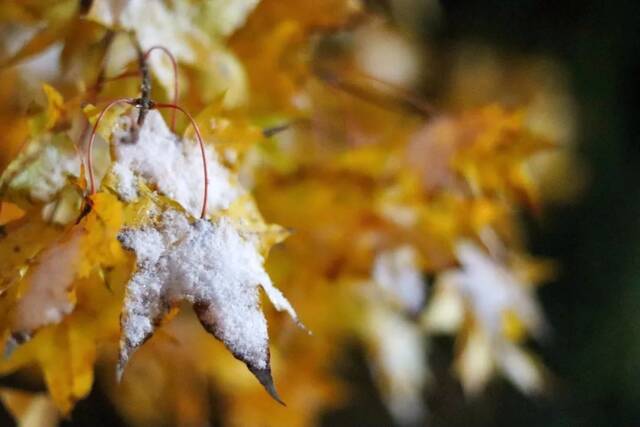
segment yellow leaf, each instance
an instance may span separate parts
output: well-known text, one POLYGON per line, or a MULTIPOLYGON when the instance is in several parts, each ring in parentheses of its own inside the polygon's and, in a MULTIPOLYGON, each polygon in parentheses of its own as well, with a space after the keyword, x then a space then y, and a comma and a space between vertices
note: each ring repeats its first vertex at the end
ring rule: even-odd
POLYGON ((6 388, 0 388, 0 399, 4 405, 10 412, 17 424, 17 427, 57 427, 60 420, 60 416, 50 397, 43 393, 32 393, 6 388))

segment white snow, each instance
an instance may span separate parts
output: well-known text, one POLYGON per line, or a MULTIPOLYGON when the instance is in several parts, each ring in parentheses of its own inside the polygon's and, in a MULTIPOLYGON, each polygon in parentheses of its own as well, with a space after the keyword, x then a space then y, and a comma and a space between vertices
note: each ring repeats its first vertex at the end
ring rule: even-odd
MULTIPOLYGON (((168 49, 180 63, 193 64, 197 59, 194 42, 201 45, 206 45, 206 36, 197 26, 193 25, 196 9, 183 2, 173 2, 174 9, 170 9, 164 1, 129 0, 110 14, 117 17, 122 28, 134 31, 143 51, 155 46, 162 46, 168 49)), ((168 58, 157 51, 148 58, 150 69, 168 94, 172 92, 174 78, 172 66, 168 58)))
POLYGON ((417 264, 417 253, 413 247, 406 245, 394 249, 382 252, 375 258, 373 269, 373 278, 376 284, 382 289, 404 309, 412 313, 416 313, 423 307, 426 297, 426 287, 420 270, 417 264))
MULTIPOLYGON (((197 140, 181 140, 170 131, 160 113, 156 111, 150 111, 147 116, 136 141, 132 141, 132 131, 138 114, 134 111, 129 115, 124 115, 119 119, 112 136, 114 146, 115 160, 112 171, 117 179, 116 190, 125 201, 134 201, 138 196, 138 178, 142 178, 149 184, 156 187, 161 193, 176 201, 194 216, 199 217, 203 202, 204 176, 201 153, 197 140)), ((239 185, 232 185, 229 171, 219 163, 216 151, 207 145, 206 152, 209 179, 208 206, 208 214, 226 208, 244 192, 239 185)))
POLYGON ((156 227, 149 226, 139 229, 122 231, 119 238, 123 246, 134 251, 137 258, 137 270, 128 285, 122 317, 121 371, 131 352, 154 332, 154 323, 163 317, 168 308, 184 300, 191 302, 205 328, 223 342, 235 356, 255 369, 267 369, 269 362, 267 324, 260 307, 258 287, 262 287, 277 309, 286 311, 297 321, 296 313, 289 303, 273 285, 263 266, 263 259, 254 244, 240 234, 230 220, 224 218, 215 223, 205 220, 197 220, 191 225, 184 214, 171 210, 164 213, 156 227))
POLYGON ((80 249, 80 244, 83 233, 82 228, 76 227, 71 232, 70 236, 64 241, 50 247, 39 256, 28 280, 28 288, 15 307, 12 318, 12 331, 30 333, 43 326, 60 322, 63 318, 73 310, 74 304, 69 295, 69 291, 75 276, 74 264, 78 262, 80 249))
POLYGON ((3 174, 1 181, 15 191, 26 191, 32 199, 42 202, 49 202, 66 185, 68 176, 78 176, 80 169, 80 161, 70 142, 60 135, 53 136, 45 135, 39 140, 28 144, 24 151, 17 160, 10 165, 3 174))
POLYGON ((420 326, 408 320, 401 314, 382 304, 378 304, 371 307, 368 314, 367 331, 372 347, 372 369, 376 380, 384 395, 387 406, 397 422, 401 425, 418 425, 420 420, 424 417, 426 410, 423 403, 422 394, 423 389, 428 380, 426 339, 420 326))
POLYGON ((407 314, 416 314, 423 308, 426 297, 426 287, 418 263, 418 253, 411 245, 405 245, 379 252, 374 261, 371 275, 375 287, 368 300, 366 321, 364 323, 364 330, 369 346, 370 364, 374 378, 384 397, 387 406, 398 425, 417 425, 426 413, 421 397, 422 391, 428 379, 428 371, 426 367, 426 340, 420 325, 408 318, 407 314))
POLYGON ((533 393, 542 390, 544 383, 542 372, 533 357, 504 335, 504 316, 508 313, 515 315, 527 331, 535 336, 544 333, 546 327, 544 317, 533 293, 533 287, 519 278, 509 265, 492 257, 475 243, 464 241, 456 244, 456 255, 461 265, 459 269, 448 271, 440 275, 436 288, 436 293, 432 305, 441 306, 436 313, 432 309, 427 322, 432 327, 445 326, 444 330, 462 323, 462 316, 459 312, 461 302, 467 306, 476 321, 475 325, 466 340, 464 348, 457 361, 457 370, 466 391, 471 394, 479 392, 488 380, 494 369, 498 369, 525 393, 533 393), (448 319, 447 310, 454 318, 448 319), (441 307, 447 304, 454 307, 441 307))
POLYGON ((33 198, 42 201, 49 201, 67 182, 68 176, 76 176, 79 171, 79 160, 75 153, 73 155, 61 151, 55 147, 45 144, 41 153, 40 162, 38 171, 42 179, 34 179, 34 184, 31 188, 31 194, 33 198))
POLYGON ((523 282, 504 266, 497 262, 475 244, 470 242, 460 242, 456 248, 456 254, 462 265, 462 269, 454 272, 449 272, 447 281, 458 288, 462 295, 469 301, 478 319, 487 330, 495 334, 500 333, 505 312, 510 311, 517 315, 530 332, 540 332, 544 325, 544 321, 541 310, 536 301, 531 286, 523 282))

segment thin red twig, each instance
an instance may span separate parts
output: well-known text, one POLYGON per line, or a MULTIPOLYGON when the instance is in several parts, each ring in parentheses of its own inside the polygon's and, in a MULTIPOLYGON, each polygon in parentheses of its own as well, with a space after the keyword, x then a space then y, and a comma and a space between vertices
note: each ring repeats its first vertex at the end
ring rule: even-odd
POLYGON ((90 188, 90 194, 93 195, 96 191, 94 174, 92 160, 92 151, 94 142, 97 132, 98 127, 100 122, 107 111, 114 106, 121 103, 125 103, 133 105, 135 101, 129 98, 121 98, 112 101, 101 111, 93 127, 88 146, 87 153, 87 166, 89 178, 90 188))
POLYGON ((175 104, 157 103, 154 108, 170 108, 174 110, 179 110, 187 116, 194 128, 200 148, 203 163, 204 181, 204 199, 201 214, 201 218, 205 218, 207 210, 208 196, 208 184, 209 186, 208 169, 206 155, 204 143, 198 126, 191 114, 181 107, 175 104))
MULTIPOLYGON (((146 51, 143 58, 147 59, 153 50, 160 50, 166 54, 169 58, 171 62, 173 67, 174 79, 174 84, 173 105, 177 105, 178 101, 179 90, 178 85, 178 67, 177 62, 175 58, 171 52, 165 47, 160 45, 156 45, 158 46, 153 46, 146 51)), ((171 122, 171 130, 175 133, 176 109, 173 109, 172 113, 171 122)))

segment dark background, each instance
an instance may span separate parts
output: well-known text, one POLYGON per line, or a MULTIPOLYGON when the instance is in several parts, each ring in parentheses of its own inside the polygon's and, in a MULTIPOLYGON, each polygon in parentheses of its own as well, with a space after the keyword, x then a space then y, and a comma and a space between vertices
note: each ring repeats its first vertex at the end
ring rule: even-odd
MULTIPOLYGON (((547 212, 541 220, 531 221, 531 252, 558 260, 562 268, 557 280, 541 289, 541 298, 554 332, 550 341, 539 348, 544 361, 557 378, 554 395, 534 401, 524 397, 503 380, 494 381, 483 395, 473 401, 466 401, 457 383, 450 375, 452 341, 445 339, 436 339, 429 358, 435 374, 435 385, 426 396, 431 412, 430 425, 437 427, 481 426, 640 426, 640 140, 640 117, 636 114, 640 100, 640 7, 636 2, 596 0, 584 1, 486 0, 469 2, 443 0, 444 22, 438 36, 443 42, 472 39, 484 41, 508 52, 547 54, 560 61, 569 71, 573 92, 579 104, 579 149, 590 170, 590 183, 586 193, 577 203, 547 212)), ((354 400, 347 408, 325 415, 323 426, 388 426, 393 425, 371 383, 361 354, 354 350, 353 357, 342 364, 340 373, 354 384, 354 400)), ((95 389, 89 399, 79 403, 68 426, 122 426, 106 398, 95 389)), ((11 425, 7 414, 0 408, 0 426, 11 425)))

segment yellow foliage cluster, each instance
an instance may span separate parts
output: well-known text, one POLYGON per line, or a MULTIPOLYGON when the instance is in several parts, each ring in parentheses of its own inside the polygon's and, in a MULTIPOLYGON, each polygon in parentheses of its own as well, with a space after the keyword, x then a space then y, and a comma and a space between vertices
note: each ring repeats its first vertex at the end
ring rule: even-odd
MULTIPOLYGON (((466 97, 468 78, 479 72, 465 55, 452 62, 451 80, 440 84, 440 95, 429 104, 416 94, 421 87, 416 81, 429 48, 368 12, 365 3, 352 0, 132 1, 5 1, 0 7, 0 101, 0 330, 6 355, 0 361, 0 374, 17 373, 27 381, 43 380, 48 394, 28 397, 18 390, 0 389, 0 398, 17 418, 38 417, 53 425, 58 416, 71 416, 74 404, 99 386, 110 396, 121 415, 134 426, 199 425, 216 418, 231 426, 309 426, 322 412, 348 401, 350 388, 336 374, 336 364, 355 341, 364 349, 378 387, 392 415, 401 422, 414 422, 426 415, 422 394, 429 383, 428 342, 435 333, 457 335, 455 371, 467 393, 477 393, 498 372, 528 394, 544 391, 546 374, 541 364, 526 348, 526 339, 542 337, 546 327, 534 288, 549 275, 550 266, 527 255, 519 217, 524 210, 539 215, 548 194, 538 189, 545 176, 557 174, 559 159, 539 161, 569 144, 561 125, 544 115, 550 110, 569 110, 565 99, 552 98, 537 78, 513 73, 515 83, 494 82, 466 97), (161 230, 161 214, 171 211, 189 219, 188 223, 230 221, 265 260, 269 275, 288 299, 312 335, 308 335, 276 310, 290 311, 280 301, 264 307, 269 323, 269 378, 258 374, 247 357, 201 318, 177 299, 166 303, 118 384, 114 371, 130 338, 124 330, 135 274, 142 269, 139 252, 130 253, 122 246, 122 230, 161 230), (87 180, 88 141, 105 101, 126 96, 140 110, 138 49, 145 51, 157 45, 167 49, 178 61, 179 104, 194 114, 209 154, 214 154, 230 183, 210 179, 210 192, 228 185, 240 195, 227 206, 212 206, 200 220, 150 172, 140 177, 135 201, 119 189, 125 179, 115 171, 122 121, 137 114, 131 107, 110 109, 101 120, 92 162, 99 190, 91 195, 87 180), (286 408, 272 400, 259 383, 270 389, 271 371, 286 408), (510 87, 516 103, 505 103, 497 88, 510 87), (400 57, 390 72, 385 54, 400 57), (231 353, 206 331, 221 339, 231 353)), ((156 103, 172 97, 174 79, 171 61, 157 52, 146 57, 156 103)), ((197 135, 190 123, 180 118, 181 144, 192 143, 197 135)), ((203 302, 186 295, 183 300, 196 308, 203 302)), ((179 170, 174 173, 195 176, 200 170, 179 170)), ((422 90, 438 84, 426 78, 422 90)))

